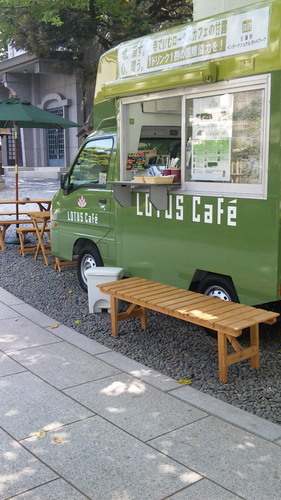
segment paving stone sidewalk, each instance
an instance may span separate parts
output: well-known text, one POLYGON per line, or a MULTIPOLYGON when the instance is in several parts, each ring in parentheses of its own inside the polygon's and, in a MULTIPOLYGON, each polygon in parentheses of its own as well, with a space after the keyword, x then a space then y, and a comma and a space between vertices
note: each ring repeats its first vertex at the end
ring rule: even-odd
POLYGON ((175 381, 84 336, 46 316, 0 288, 0 489, 0 499, 40 499, 155 500, 159 499, 190 500, 279 499, 281 488, 281 426, 269 422, 175 381))

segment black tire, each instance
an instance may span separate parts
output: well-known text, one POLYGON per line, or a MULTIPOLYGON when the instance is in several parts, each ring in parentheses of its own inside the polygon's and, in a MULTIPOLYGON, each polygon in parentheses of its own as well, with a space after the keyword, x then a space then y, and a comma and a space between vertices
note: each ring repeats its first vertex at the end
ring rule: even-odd
POLYGON ((86 243, 82 248, 78 255, 77 262, 77 274, 79 282, 83 290, 87 292, 87 280, 85 272, 88 269, 93 268, 99 266, 103 266, 103 262, 99 252, 97 248, 94 244, 86 243))
POLYGON ((199 293, 205 294, 205 295, 218 298, 222 300, 235 302, 239 302, 238 297, 234 288, 229 279, 219 276, 210 274, 205 277, 199 284, 197 291, 199 293))
MULTIPOLYGON (((217 275, 209 274, 205 278, 201 280, 196 292, 204 294, 208 296, 219 298, 226 301, 239 302, 236 292, 229 279, 217 275)), ((217 337, 217 332, 211 329, 204 327, 205 332, 213 337, 217 337)))

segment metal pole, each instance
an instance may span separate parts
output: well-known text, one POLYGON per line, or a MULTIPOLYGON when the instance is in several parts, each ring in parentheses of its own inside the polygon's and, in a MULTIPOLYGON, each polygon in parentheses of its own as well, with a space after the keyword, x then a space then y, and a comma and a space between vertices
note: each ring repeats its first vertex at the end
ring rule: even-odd
MULTIPOLYGON (((15 161, 15 191, 16 201, 20 200, 19 199, 18 179, 18 156, 19 158, 18 151, 18 122, 14 122, 14 139, 15 155, 14 153, 15 161)), ((16 216, 17 220, 19 216, 19 210, 18 203, 16 203, 16 216)))

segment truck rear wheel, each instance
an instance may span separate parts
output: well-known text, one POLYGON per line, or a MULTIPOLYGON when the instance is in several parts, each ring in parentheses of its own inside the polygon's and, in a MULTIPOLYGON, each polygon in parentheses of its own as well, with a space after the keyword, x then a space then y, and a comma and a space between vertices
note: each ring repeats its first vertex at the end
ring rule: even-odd
POLYGON ((92 268, 99 266, 103 266, 103 262, 99 252, 97 248, 91 243, 87 243, 81 250, 78 255, 77 262, 77 274, 79 282, 83 290, 87 292, 87 283, 86 270, 92 268))
MULTIPOLYGON (((222 276, 210 274, 201 280, 196 292, 204 294, 208 296, 218 298, 225 301, 239 302, 235 289, 230 278, 228 279, 222 276)), ((217 333, 215 331, 208 328, 204 327, 205 332, 209 335, 216 337, 217 333)))
POLYGON ((204 294, 208 296, 218 298, 225 301, 239 302, 238 297, 230 279, 224 278, 226 277, 210 274, 200 281, 198 288, 196 292, 204 294))

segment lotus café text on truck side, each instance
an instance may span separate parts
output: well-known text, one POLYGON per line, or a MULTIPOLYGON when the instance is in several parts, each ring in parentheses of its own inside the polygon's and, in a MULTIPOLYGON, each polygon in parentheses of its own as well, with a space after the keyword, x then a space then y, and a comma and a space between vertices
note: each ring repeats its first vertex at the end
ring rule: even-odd
POLYGON ((86 139, 52 203, 52 222, 51 237, 52 253, 59 258, 70 260, 76 255, 79 280, 83 288, 87 288, 85 270, 91 266, 123 266, 125 276, 138 276, 249 305, 253 305, 280 300, 280 248, 281 100, 281 0, 262 2, 249 7, 126 42, 107 52, 100 58, 94 103, 95 132, 86 139))

